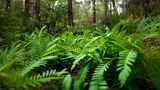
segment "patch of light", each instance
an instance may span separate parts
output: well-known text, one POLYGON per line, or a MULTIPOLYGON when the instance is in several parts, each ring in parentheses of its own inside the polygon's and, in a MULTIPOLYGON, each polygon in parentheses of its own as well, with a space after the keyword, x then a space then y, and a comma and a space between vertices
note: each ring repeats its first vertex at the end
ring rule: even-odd
POLYGON ((56 1, 55 4, 56 7, 58 5, 58 1, 56 1))
POLYGON ((82 2, 84 0, 76 0, 76 2, 82 2))

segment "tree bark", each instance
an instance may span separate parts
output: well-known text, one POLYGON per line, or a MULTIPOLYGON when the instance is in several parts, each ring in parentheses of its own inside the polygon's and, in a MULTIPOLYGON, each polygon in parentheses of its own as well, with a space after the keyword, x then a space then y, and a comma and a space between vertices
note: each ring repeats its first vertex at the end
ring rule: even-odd
POLYGON ((114 12, 115 13, 117 13, 116 3, 115 0, 111 0, 113 6, 114 12))
POLYGON ((11 6, 11 0, 6 0, 6 10, 8 10, 11 6))
POLYGON ((92 21, 93 25, 96 25, 96 0, 92 0, 92 8, 93 12, 92 21))
POLYGON ((38 24, 39 20, 40 6, 40 0, 25 0, 25 11, 27 16, 31 18, 31 23, 34 25, 38 24))
POLYGON ((126 15, 128 14, 128 10, 129 6, 128 5, 129 1, 128 0, 124 0, 123 2, 124 6, 123 10, 126 15))
POLYGON ((28 16, 29 14, 29 0, 25 0, 25 12, 28 16))
POLYGON ((35 12, 36 20, 39 21, 40 19, 40 0, 36 0, 35 7, 35 12))
POLYGON ((73 13, 72 0, 67 0, 67 8, 68 12, 67 10, 68 14, 68 25, 73 26, 74 25, 73 18, 73 13))
POLYGON ((108 16, 108 0, 104 0, 104 5, 105 9, 104 7, 105 11, 105 16, 108 16))
POLYGON ((32 17, 36 17, 39 16, 40 8, 40 0, 25 0, 25 11, 27 14, 28 15, 32 17))

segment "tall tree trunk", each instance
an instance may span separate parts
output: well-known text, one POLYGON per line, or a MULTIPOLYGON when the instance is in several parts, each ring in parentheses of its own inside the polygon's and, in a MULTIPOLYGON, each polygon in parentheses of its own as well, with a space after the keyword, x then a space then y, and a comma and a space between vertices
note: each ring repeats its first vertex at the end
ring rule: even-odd
POLYGON ((108 16, 108 0, 104 0, 104 5, 105 9, 104 7, 105 11, 105 16, 108 16))
POLYGON ((25 0, 25 10, 28 15, 32 17, 36 17, 39 16, 40 6, 40 0, 25 0))
POLYGON ((36 0, 35 7, 35 12, 36 20, 38 21, 37 24, 40 20, 40 0, 36 0))
POLYGON ((113 6, 114 12, 115 13, 117 13, 116 3, 115 0, 111 0, 113 6))
POLYGON ((128 5, 129 1, 127 0, 123 0, 124 7, 123 10, 126 15, 128 14, 128 10, 129 6, 128 5))
POLYGON ((109 0, 109 14, 107 15, 112 16, 112 5, 111 0, 109 0))
POLYGON ((67 4, 68 16, 68 25, 73 26, 74 25, 73 18, 73 11, 72 4, 72 0, 67 0, 67 4))
POLYGON ((29 0, 25 0, 25 12, 29 17, 29 0))
POLYGON ((159 9, 160 7, 160 0, 152 0, 150 1, 152 8, 151 6, 152 11, 154 9, 159 9))
POLYGON ((8 10, 11 6, 11 0, 6 0, 6 10, 8 10))
POLYGON ((96 0, 92 0, 92 8, 93 12, 92 21, 93 25, 96 25, 96 0))
POLYGON ((40 5, 40 0, 25 0, 25 11, 27 15, 27 16, 31 17, 31 23, 35 25, 36 24, 38 23, 39 19, 40 5))

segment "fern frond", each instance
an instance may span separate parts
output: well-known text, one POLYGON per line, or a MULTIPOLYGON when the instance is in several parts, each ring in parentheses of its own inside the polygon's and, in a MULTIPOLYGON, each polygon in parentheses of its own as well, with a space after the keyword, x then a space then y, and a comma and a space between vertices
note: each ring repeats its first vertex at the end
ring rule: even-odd
POLYGON ((64 76, 63 75, 67 73, 65 72, 67 71, 63 70, 59 72, 56 72, 56 70, 49 70, 45 72, 44 72, 41 74, 31 76, 29 80, 31 80, 32 81, 31 86, 41 85, 39 84, 43 83, 53 80, 59 80, 64 78, 64 76))
POLYGON ((120 71, 119 75, 120 87, 122 87, 124 85, 128 78, 132 70, 131 71, 131 67, 135 61, 137 56, 137 52, 136 51, 131 49, 132 50, 125 50, 120 52, 119 55, 119 61, 117 65, 118 69, 117 67, 117 71, 120 71))
POLYGON ((89 90, 107 90, 108 88, 106 81, 103 79, 104 72, 107 71, 108 67, 109 69, 109 63, 105 63, 107 64, 101 64, 95 69, 90 85, 89 90))
POLYGON ((72 71, 76 66, 82 59, 86 57, 86 55, 85 54, 81 54, 80 55, 73 57, 75 58, 75 62, 74 60, 72 67, 71 68, 72 71))
POLYGON ((10 68, 14 63, 19 61, 23 59, 24 57, 23 56, 24 52, 23 54, 23 50, 20 46, 22 45, 18 44, 20 45, 13 45, 9 50, 8 48, 3 51, 4 52, 0 54, 0 71, 1 71, 7 68, 10 68))
POLYGON ((102 36, 98 36, 93 38, 87 43, 85 43, 87 44, 83 47, 86 48, 97 40, 102 36))
POLYGON ((72 90, 82 90, 83 86, 83 82, 84 83, 88 72, 89 66, 88 64, 87 66, 86 66, 83 68, 82 69, 76 78, 75 82, 74 83, 74 89, 72 90))
POLYGON ((71 90, 72 79, 71 75, 67 75, 64 80, 63 83, 63 90, 71 90))
POLYGON ((35 68, 46 64, 48 60, 57 58, 57 56, 48 56, 44 57, 40 58, 42 59, 36 60, 35 60, 31 62, 24 67, 21 72, 21 75, 24 76, 29 72, 35 68))

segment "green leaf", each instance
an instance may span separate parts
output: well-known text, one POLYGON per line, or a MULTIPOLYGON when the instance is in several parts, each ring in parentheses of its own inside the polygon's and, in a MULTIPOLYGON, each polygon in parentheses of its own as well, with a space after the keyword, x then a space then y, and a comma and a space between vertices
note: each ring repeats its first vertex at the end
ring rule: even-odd
POLYGON ((64 80, 63 83, 63 90, 71 90, 72 79, 71 75, 67 75, 64 80))
POLYGON ((109 63, 105 63, 107 64, 101 64, 95 69, 90 85, 89 90, 108 90, 109 89, 107 85, 107 83, 104 79, 103 77, 105 70, 106 72, 109 67, 109 63))
POLYGON ((83 68, 82 69, 76 78, 76 79, 74 83, 74 89, 72 90, 82 90, 86 77, 88 72, 89 66, 88 64, 87 66, 86 66, 83 68))
POLYGON ((75 61, 74 61, 72 66, 71 69, 72 71, 75 67, 86 55, 81 54, 75 57, 75 61))
POLYGON ((119 60, 117 66, 117 71, 120 71, 119 76, 119 78, 118 78, 120 82, 120 87, 122 87, 126 82, 132 70, 131 71, 131 67, 135 61, 137 57, 137 52, 136 51, 131 49, 132 50, 125 50, 120 52, 119 55, 119 60))

